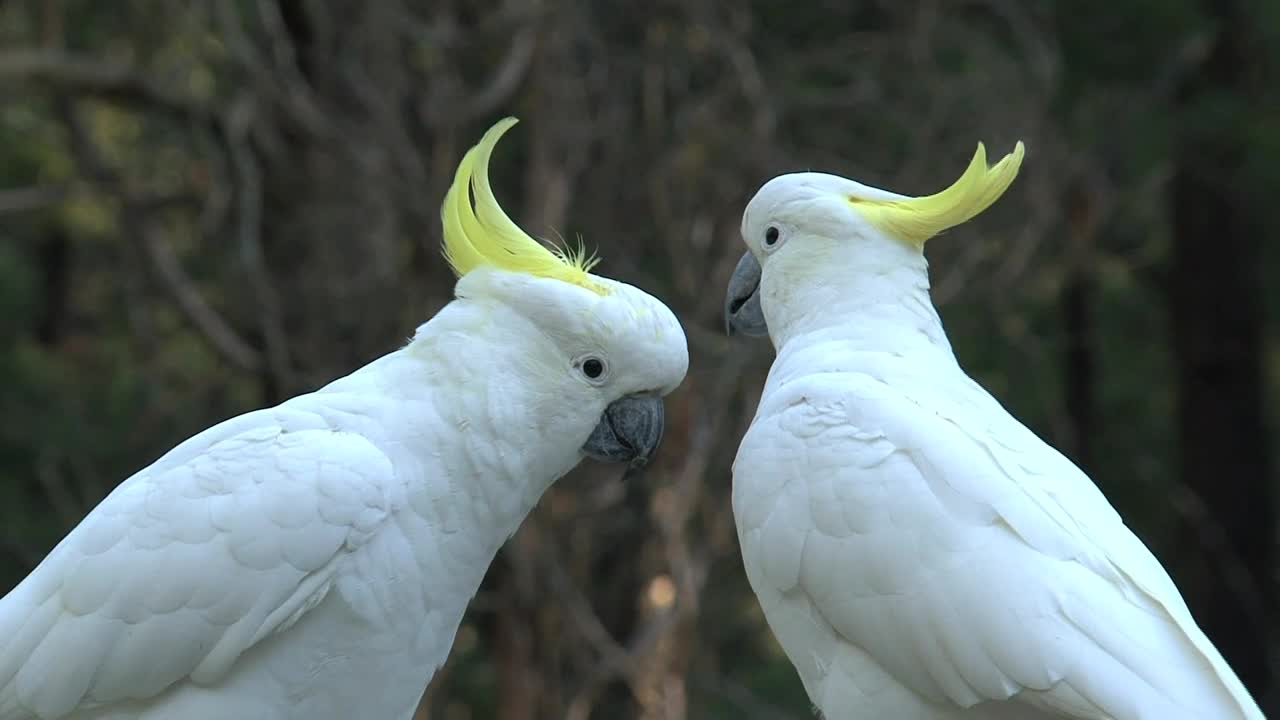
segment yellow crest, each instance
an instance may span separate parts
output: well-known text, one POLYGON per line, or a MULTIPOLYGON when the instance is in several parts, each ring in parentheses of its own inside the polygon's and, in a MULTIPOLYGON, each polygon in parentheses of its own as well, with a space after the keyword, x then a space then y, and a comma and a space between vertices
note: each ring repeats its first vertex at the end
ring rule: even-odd
POLYGON ((958 180, 945 190, 930 196, 897 200, 874 200, 852 197, 848 200, 872 225, 889 234, 920 246, 940 232, 968 221, 989 207, 1005 192, 1017 175, 1024 156, 1024 145, 1020 140, 1011 154, 1007 155, 991 168, 987 167, 985 146, 980 142, 967 169, 958 180))
POLYGON ((488 266, 512 272, 559 280, 585 288, 602 295, 609 291, 591 277, 589 270, 599 261, 580 246, 577 250, 546 247, 527 234, 508 217, 496 200, 489 181, 488 168, 493 150, 501 136, 518 121, 509 117, 497 122, 462 159, 441 209, 445 257, 457 276, 461 277, 477 267, 488 266))

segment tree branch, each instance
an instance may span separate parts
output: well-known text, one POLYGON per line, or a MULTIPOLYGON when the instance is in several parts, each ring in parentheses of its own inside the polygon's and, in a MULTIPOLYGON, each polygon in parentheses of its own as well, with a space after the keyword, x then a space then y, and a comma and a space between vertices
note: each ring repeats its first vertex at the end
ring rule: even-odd
POLYGON ((198 102, 173 92, 148 78, 130 66, 98 57, 91 57, 49 49, 24 49, 0 52, 0 82, 43 83, 62 91, 94 96, 128 105, 144 105, 185 120, 211 121, 209 114, 198 102))
POLYGON ((69 187, 65 185, 56 185, 52 186, 36 186, 6 190, 0 190, 0 215, 19 212, 42 209, 60 203, 66 198, 70 191, 69 187))
POLYGON ((263 191, 261 168, 250 144, 248 136, 253 118, 254 108, 252 99, 246 98, 234 105, 227 122, 227 141, 236 178, 238 220, 237 229, 242 260, 248 273, 252 290, 260 307, 261 327, 264 336, 268 367, 279 392, 288 392, 291 376, 287 337, 284 328, 280 298, 266 265, 261 242, 263 191))

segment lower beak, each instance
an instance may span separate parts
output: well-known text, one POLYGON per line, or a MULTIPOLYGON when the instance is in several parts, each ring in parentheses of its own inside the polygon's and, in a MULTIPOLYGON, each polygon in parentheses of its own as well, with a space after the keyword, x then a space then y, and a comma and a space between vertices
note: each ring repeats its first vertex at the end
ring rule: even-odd
POLYGON ((599 461, 628 463, 633 467, 641 467, 647 463, 660 443, 664 428, 664 407, 662 398, 650 395, 636 395, 618 399, 607 407, 582 449, 585 454, 599 461))

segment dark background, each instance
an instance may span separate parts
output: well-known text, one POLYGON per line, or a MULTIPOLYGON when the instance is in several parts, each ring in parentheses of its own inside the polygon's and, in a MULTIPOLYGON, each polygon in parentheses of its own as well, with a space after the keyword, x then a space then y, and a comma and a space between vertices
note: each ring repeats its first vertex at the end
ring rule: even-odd
POLYGON ((450 297, 453 280, 439 252, 439 204, 461 154, 504 114, 523 119, 499 146, 494 169, 501 202, 534 235, 583 239, 605 258, 598 271, 646 288, 675 308, 689 334, 692 370, 668 405, 670 429, 658 463, 641 482, 622 485, 618 469, 587 465, 553 489, 496 561, 419 716, 432 719, 809 718, 800 683, 769 635, 740 567, 730 509, 730 464, 772 356, 768 343, 724 338, 720 313, 726 278, 742 247, 737 231, 743 204, 766 179, 788 170, 823 169, 911 195, 936 191, 957 177, 980 139, 997 158, 1023 138, 1029 148, 1021 176, 991 211, 929 244, 936 298, 962 363, 1019 417, 1083 466, 1175 577, 1204 628, 1266 708, 1277 707, 1277 480, 1272 442, 1280 375, 1280 291, 1274 281, 1280 242, 1280 3, 1258 0, 676 1, 307 0, 0 0, 0 585, 9 589, 115 484, 185 437, 224 418, 311 389, 395 347, 450 297))

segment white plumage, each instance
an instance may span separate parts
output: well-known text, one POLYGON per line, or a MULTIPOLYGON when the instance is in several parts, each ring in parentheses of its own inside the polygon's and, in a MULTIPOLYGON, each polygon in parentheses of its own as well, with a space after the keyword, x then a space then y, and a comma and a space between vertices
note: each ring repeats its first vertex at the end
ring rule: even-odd
MULTIPOLYGON (((431 623, 434 608, 437 627, 421 636, 416 647, 391 653, 405 663, 436 665, 452 639, 447 620, 468 601, 466 574, 450 573, 427 553, 406 552, 410 534, 431 537, 430 518, 417 517, 371 543, 406 506, 409 458, 396 451, 383 427, 389 412, 411 414, 418 409, 390 403, 373 379, 406 362, 394 356, 319 392, 227 421, 194 437, 122 484, 90 514, 26 580, 0 603, 0 636, 9 638, 0 652, 0 718, 151 717, 227 717, 237 706, 251 717, 266 714, 273 689, 300 689, 329 662, 354 670, 365 660, 381 664, 388 650, 366 647, 359 625, 431 623), (413 594, 360 572, 371 561, 397 566, 417 588, 413 594), (237 693, 257 695, 268 704, 232 699, 237 693), (216 708, 204 707, 205 695, 219 698, 216 708), (147 702, 168 690, 165 704, 147 702), (305 616, 299 632, 283 633, 305 616)), ((335 692, 313 699, 355 710, 360 696, 339 683, 335 692)), ((469 558, 479 562, 484 549, 474 541, 469 558)))
MULTIPOLYGON (((766 328, 779 352, 734 465, 733 506, 747 575, 776 637, 797 669, 810 697, 828 720, 877 719, 911 720, 1072 718, 1129 720, 1260 719, 1261 711, 1191 616, 1167 573, 1082 471, 1011 416, 959 367, 929 297, 923 238, 890 237, 878 212, 910 211, 910 197, 871 195, 864 186, 833 176, 807 173, 778 177, 765 185, 747 207, 742 228, 749 250, 730 293, 731 323, 748 331, 766 328), (867 196, 879 207, 864 213, 861 204, 867 196)), ((991 203, 1003 188, 976 190, 977 210, 949 214, 942 226, 962 222, 991 203)))
MULTIPOLYGON (((627 285, 591 275, 592 287, 501 269, 502 258, 543 252, 510 236, 492 267, 472 259, 452 301, 404 347, 313 393, 231 419, 196 435, 117 486, 0 605, 0 720, 240 720, 407 720, 436 668, 445 660, 461 617, 496 552, 552 482, 588 455, 643 461, 654 448, 661 425, 661 397, 681 382, 688 363, 683 332, 671 312, 653 297, 627 285), (584 370, 584 356, 600 361, 600 374, 584 370)), ((482 256, 486 219, 483 212, 467 229, 482 256)), ((461 197, 471 176, 464 162, 461 197)))

